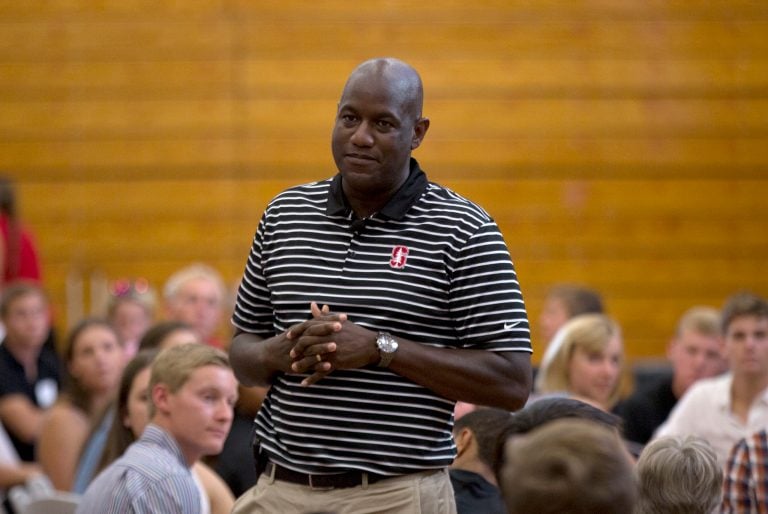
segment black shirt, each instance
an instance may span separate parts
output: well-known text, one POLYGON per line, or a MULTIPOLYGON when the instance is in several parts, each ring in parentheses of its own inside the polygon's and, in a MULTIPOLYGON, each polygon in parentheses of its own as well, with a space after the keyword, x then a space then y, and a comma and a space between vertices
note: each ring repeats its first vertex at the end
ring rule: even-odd
POLYGON ((490 483, 477 473, 458 469, 450 469, 449 473, 455 496, 457 509, 457 514, 503 514, 507 513, 499 488, 490 483))
MULTIPOLYGON (((0 398, 13 394, 20 394, 26 397, 36 406, 42 408, 48 408, 53 404, 57 396, 61 381, 60 363, 58 357, 51 349, 44 347, 38 358, 38 374, 36 380, 30 383, 27 378, 23 367, 8 350, 4 342, 0 347, 0 398)), ((6 425, 8 434, 21 460, 28 462, 34 461, 34 445, 20 440, 6 425)))
POLYGON ((616 407, 615 412, 624 420, 624 434, 626 439, 645 445, 651 438, 654 432, 668 417, 671 411, 678 401, 672 390, 673 375, 670 373, 656 379, 646 385, 641 387, 616 407))

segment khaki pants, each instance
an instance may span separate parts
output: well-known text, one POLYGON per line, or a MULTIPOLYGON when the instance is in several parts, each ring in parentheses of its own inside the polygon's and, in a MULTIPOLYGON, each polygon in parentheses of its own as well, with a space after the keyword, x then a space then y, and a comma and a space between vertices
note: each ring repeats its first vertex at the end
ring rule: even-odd
POLYGON ((417 473, 383 480, 371 485, 329 490, 314 490, 309 487, 282 481, 276 481, 262 473, 256 485, 244 493, 236 502, 232 514, 306 514, 316 512, 339 514, 456 514, 454 495, 447 470, 417 473))

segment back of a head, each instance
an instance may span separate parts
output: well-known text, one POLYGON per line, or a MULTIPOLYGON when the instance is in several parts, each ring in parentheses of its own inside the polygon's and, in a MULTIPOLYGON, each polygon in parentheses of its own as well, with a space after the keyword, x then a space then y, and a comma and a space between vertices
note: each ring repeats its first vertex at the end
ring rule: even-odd
POLYGON ((605 311, 601 295, 595 290, 582 286, 570 284, 562 284, 551 287, 548 296, 554 297, 562 301, 571 317, 583 314, 594 313, 604 313, 605 311))
POLYGON ((515 433, 520 434, 527 433, 550 422, 562 419, 581 419, 595 422, 618 431, 621 427, 621 418, 580 400, 564 397, 548 397, 532 401, 522 409, 513 414, 509 426, 515 429, 515 433))
MULTIPOLYGON (((193 328, 188 324, 182 321, 171 320, 169 321, 162 321, 154 324, 145 332, 140 341, 139 346, 140 350, 148 350, 152 349, 156 350, 165 348, 167 339, 176 332, 183 331, 193 332, 193 328)), ((196 335, 195 338, 185 342, 194 343, 200 343, 196 335)))
POLYGON ((590 421, 577 419, 565 419, 551 422, 527 435, 514 438, 510 440, 505 451, 505 463, 502 470, 500 484, 509 514, 565 514, 626 514, 631 513, 638 493, 632 465, 615 431, 590 421))
POLYGON ((478 456, 482 462, 492 469, 496 469, 496 446, 500 433, 505 430, 511 416, 510 412, 502 409, 490 408, 480 408, 464 415, 455 422, 453 430, 455 435, 465 428, 471 431, 477 443, 478 449, 478 456))
POLYGON ((504 461, 504 453, 505 443, 512 437, 526 434, 551 422, 564 419, 582 419, 600 424, 611 430, 620 431, 622 422, 621 418, 580 400, 564 397, 548 397, 533 401, 520 410, 510 416, 498 435, 494 451, 494 471, 499 476, 500 468, 504 461))
POLYGON ((670 436, 657 439, 645 447, 638 461, 636 470, 639 484, 639 496, 635 514, 709 514, 720 502, 723 479, 723 471, 718 463, 716 454, 709 443, 695 436, 677 437, 670 436))

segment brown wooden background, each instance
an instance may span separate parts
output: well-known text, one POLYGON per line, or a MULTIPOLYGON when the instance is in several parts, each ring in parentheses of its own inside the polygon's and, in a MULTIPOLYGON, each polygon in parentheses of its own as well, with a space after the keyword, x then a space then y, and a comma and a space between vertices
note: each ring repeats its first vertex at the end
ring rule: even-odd
MULTIPOLYGON (((622 323, 631 358, 660 356, 677 317, 692 304, 720 305, 726 296, 743 287, 768 295, 768 3, 764 1, 622 0, 347 1, 253 0, 118 1, 62 0, 55 2, 0 2, 0 169, 18 181, 23 218, 38 237, 48 286, 57 308, 60 330, 67 325, 66 282, 82 278, 87 309, 90 278, 146 277, 158 288, 172 271, 195 260, 211 263, 233 284, 241 272, 256 223, 268 198, 287 186, 328 176, 335 172, 328 147, 335 103, 347 74, 360 60, 386 54, 406 59, 421 71, 426 87, 426 108, 433 126, 417 155, 429 176, 483 205, 499 221, 516 263, 535 329, 546 287, 555 282, 581 282, 602 290, 611 313, 622 323)), ((535 349, 543 347, 534 329, 535 349)))

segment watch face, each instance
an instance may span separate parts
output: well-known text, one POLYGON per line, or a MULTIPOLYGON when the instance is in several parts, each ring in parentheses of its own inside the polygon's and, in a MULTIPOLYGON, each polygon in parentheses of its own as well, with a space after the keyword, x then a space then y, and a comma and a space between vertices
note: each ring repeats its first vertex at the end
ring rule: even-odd
POLYGON ((377 339, 377 343, 379 350, 385 353, 392 353, 396 351, 398 346, 398 342, 388 334, 382 333, 377 339))
POLYGON ((379 362, 378 366, 384 368, 388 367, 390 363, 393 359, 398 348, 398 343, 392 336, 385 332, 382 332, 378 334, 376 341, 381 358, 379 362))

